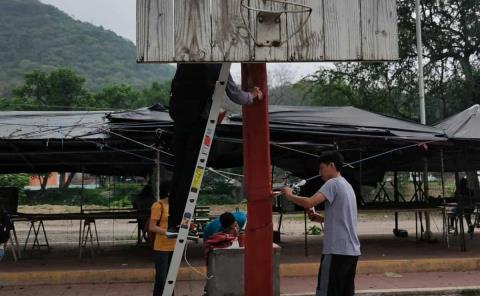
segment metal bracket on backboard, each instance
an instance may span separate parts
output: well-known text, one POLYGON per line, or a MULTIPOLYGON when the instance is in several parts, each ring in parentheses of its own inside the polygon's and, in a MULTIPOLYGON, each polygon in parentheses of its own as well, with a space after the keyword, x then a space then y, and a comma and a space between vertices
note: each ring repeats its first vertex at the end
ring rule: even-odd
POLYGON ((248 0, 241 0, 241 15, 245 26, 250 36, 254 40, 256 47, 280 47, 290 39, 302 30, 309 20, 313 10, 311 7, 298 3, 281 0, 262 0, 265 2, 270 2, 281 6, 280 10, 267 10, 250 6, 244 2, 248 0), (286 31, 282 32, 282 14, 307 14, 303 17, 303 22, 299 24, 297 30, 288 36, 286 31), (251 30, 251 27, 244 10, 249 12, 251 16, 256 14, 255 27, 255 31, 251 30), (283 34, 284 40, 281 39, 283 34))
POLYGON ((282 12, 272 12, 258 11, 256 19, 256 45, 260 47, 278 47, 282 45, 281 31, 281 27, 282 23, 281 18, 282 12))

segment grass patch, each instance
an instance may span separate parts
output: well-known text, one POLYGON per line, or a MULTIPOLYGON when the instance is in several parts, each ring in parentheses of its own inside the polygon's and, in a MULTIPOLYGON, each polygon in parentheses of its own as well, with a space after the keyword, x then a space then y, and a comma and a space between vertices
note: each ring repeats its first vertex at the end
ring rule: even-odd
POLYGON ((112 208, 127 207, 131 207, 135 197, 143 187, 139 184, 116 184, 118 185, 104 188, 92 189, 70 188, 62 189, 48 189, 43 191, 39 190, 26 190, 24 196, 20 196, 19 203, 26 206, 41 205, 47 204, 52 205, 75 206, 80 206, 83 197, 83 205, 95 205, 112 208))

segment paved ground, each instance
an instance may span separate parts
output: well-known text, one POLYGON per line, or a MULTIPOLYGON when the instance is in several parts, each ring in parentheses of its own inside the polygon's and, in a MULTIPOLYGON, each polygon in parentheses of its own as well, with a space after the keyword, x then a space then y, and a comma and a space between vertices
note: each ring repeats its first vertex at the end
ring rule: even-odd
MULTIPOLYGON (((133 242, 136 238, 137 232, 135 223, 131 223, 127 220, 97 220, 96 222, 100 241, 107 245, 111 246, 123 241, 129 241, 133 242)), ((360 211, 358 222, 358 230, 360 235, 385 234, 391 234, 394 227, 394 213, 387 211, 383 212, 379 211, 360 211)), ((78 242, 79 221, 45 221, 45 226, 49 242, 55 244, 61 244, 78 242)), ((295 215, 285 215, 282 225, 281 230, 284 235, 300 235, 304 233, 304 224, 303 215, 297 214, 295 215)), ((413 213, 403 212, 399 213, 400 228, 407 230, 411 236, 415 236, 415 221, 413 213)), ((30 223, 20 221, 15 223, 20 242, 24 242, 28 232, 30 223)), ((432 213, 432 232, 442 232, 442 219, 438 211, 432 213)), ((48 207, 40 211, 37 207, 30 207, 24 211, 47 212, 48 207)), ((278 214, 273 217, 275 228, 277 228, 278 214)), ((314 222, 307 221, 307 228, 318 224, 314 222)), ((53 214, 62 209, 51 208, 53 214)), ((220 212, 217 208, 216 212, 220 212)))
MULTIPOLYGON (((356 279, 357 292, 369 290, 381 290, 416 289, 433 287, 437 288, 460 287, 472 287, 480 285, 480 271, 472 271, 470 272, 420 273, 413 273, 397 274, 393 273, 364 275, 358 275, 356 279)), ((38 286, 26 286, 0 287, 0 295, 5 296, 54 296, 58 295, 67 296, 104 296, 151 295, 152 289, 152 283, 129 283, 125 284, 106 284, 38 286)), ((311 293, 315 290, 316 284, 316 277, 303 277, 301 278, 282 278, 281 283, 281 294, 304 294, 311 293)), ((176 294, 180 296, 187 295, 201 295, 203 290, 204 282, 200 281, 178 282, 176 294)))
MULTIPOLYGON (((15 272, 21 273, 30 271, 39 272, 74 270, 91 270, 95 272, 103 270, 119 270, 126 273, 135 268, 152 271, 153 267, 150 256, 151 252, 148 247, 138 248, 132 240, 136 234, 135 225, 124 221, 97 221, 100 237, 100 247, 94 259, 78 260, 78 221, 46 222, 47 233, 52 246, 50 253, 44 251, 31 253, 26 251, 23 259, 15 264, 10 256, 0 263, 0 275, 15 272)), ((409 230, 410 238, 396 238, 392 235, 393 221, 393 213, 365 213, 360 215, 359 228, 362 251, 360 262, 399 260, 411 260, 403 266, 414 265, 419 260, 436 259, 434 260, 471 258, 477 260, 480 256, 480 235, 477 230, 472 240, 467 238, 467 252, 459 252, 459 237, 451 237, 451 247, 447 248, 441 241, 442 220, 435 215, 431 226, 438 243, 428 243, 415 240, 415 222, 409 213, 400 213, 400 227, 409 230)), ((480 264, 475 271, 459 272, 395 273, 388 269, 380 270, 382 274, 358 274, 357 279, 357 290, 367 290, 471 286, 480 286, 480 264)), ((119 284, 60 285, 50 286, 10 286, 0 287, 0 295, 41 295, 151 295, 152 283, 124 283, 119 284)), ((304 227, 302 217, 297 215, 289 217, 283 227, 281 264, 318 262, 321 253, 322 243, 322 236, 308 236, 308 256, 305 256, 303 231, 304 227)), ((305 277, 286 277, 281 280, 281 293, 299 293, 312 292, 315 288, 317 278, 310 276, 305 277)), ((183 281, 179 283, 177 295, 201 295, 204 285, 203 281, 183 281)), ((199 267, 204 265, 202 244, 189 244, 188 257, 193 265, 199 267)), ((20 223, 17 226, 20 242, 24 241, 29 225, 20 223)), ((421 295, 408 293, 404 295, 421 295)))
MULTIPOLYGON (((9 271, 34 271, 76 269, 85 270, 85 269, 152 268, 151 252, 148 247, 137 248, 133 243, 128 244, 116 242, 115 246, 101 243, 101 248, 98 250, 94 259, 87 258, 79 260, 78 245, 54 245, 49 254, 44 250, 40 252, 26 252, 23 259, 18 262, 14 262, 10 256, 0 263, 0 272, 9 271)), ((440 242, 436 243, 417 242, 414 237, 406 238, 396 238, 392 235, 364 235, 360 236, 362 247, 362 255, 359 261, 376 260, 393 260, 441 258, 480 258, 480 235, 476 233, 472 240, 467 239, 467 252, 459 252, 458 238, 453 238, 452 245, 450 249, 440 242)), ((308 236, 308 256, 305 256, 303 236, 289 236, 282 237, 281 263, 304 263, 319 262, 322 246, 322 236, 308 236)), ((204 266, 202 244, 191 243, 188 248, 187 257, 194 266, 204 266)), ((436 237, 442 237, 437 232, 436 237)))

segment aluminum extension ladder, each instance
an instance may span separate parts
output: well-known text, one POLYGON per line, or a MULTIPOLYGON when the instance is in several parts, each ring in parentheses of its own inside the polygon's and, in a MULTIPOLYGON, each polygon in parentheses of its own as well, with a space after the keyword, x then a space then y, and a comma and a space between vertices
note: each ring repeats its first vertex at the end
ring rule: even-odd
POLYGON ((223 63, 221 69, 219 77, 216 83, 212 99, 212 104, 200 149, 187 201, 174 250, 162 296, 170 296, 173 294, 181 261, 187 241, 189 231, 201 186, 214 136, 222 101, 224 96, 231 67, 231 63, 223 63))

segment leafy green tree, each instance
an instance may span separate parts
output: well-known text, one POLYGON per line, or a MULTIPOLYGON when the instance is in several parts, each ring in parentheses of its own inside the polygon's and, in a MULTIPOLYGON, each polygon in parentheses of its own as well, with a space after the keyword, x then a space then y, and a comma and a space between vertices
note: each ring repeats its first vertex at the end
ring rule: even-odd
POLYGON ((137 101, 139 100, 139 92, 135 91, 131 86, 123 84, 119 85, 111 85, 104 88, 93 96, 94 101, 96 107, 109 108, 117 110, 118 109, 132 109, 138 107, 137 101))
POLYGON ((52 108, 59 109, 68 110, 76 106, 91 106, 92 102, 90 94, 84 87, 85 79, 69 69, 58 69, 49 73, 38 70, 32 72, 25 75, 25 84, 22 86, 13 90, 14 97, 23 100, 25 105, 31 105, 38 106, 38 109, 47 110, 52 108))
MULTIPOLYGON (((424 46, 427 122, 433 123, 480 102, 480 0, 421 0, 423 42, 424 46)), ((419 120, 418 110, 417 63, 415 17, 415 1, 397 0, 398 11, 399 45, 401 59, 397 62, 383 63, 362 63, 336 64, 334 69, 322 69, 298 85, 305 91, 305 101, 314 104, 323 104, 327 103, 335 105, 350 104, 361 108, 396 116, 419 120)))
POLYGON ((0 174, 0 187, 18 187, 16 188, 22 189, 29 184, 29 175, 27 174, 0 174))
POLYGON ((39 69, 25 75, 25 84, 13 90, 14 96, 8 99, 4 99, 0 98, 0 110, 72 110, 80 108, 101 108, 115 110, 125 110, 145 107, 160 103, 164 105, 168 104, 170 93, 170 82, 153 82, 150 87, 142 90, 136 90, 132 86, 127 84, 109 85, 97 92, 92 94, 84 88, 85 79, 70 69, 59 69, 48 73, 39 69))
POLYGON ((140 101, 141 106, 150 106, 159 103, 163 105, 168 105, 169 103, 171 83, 169 80, 165 82, 153 82, 149 88, 142 89, 140 101))

